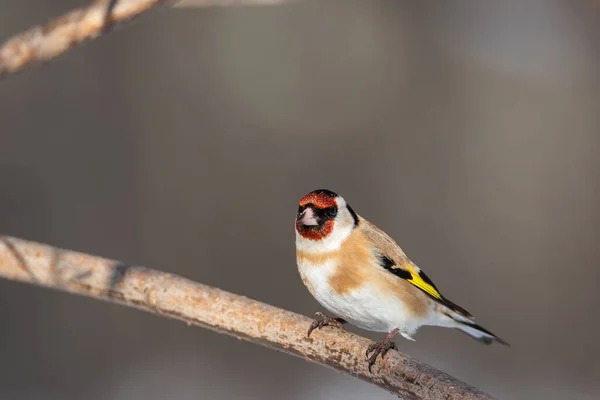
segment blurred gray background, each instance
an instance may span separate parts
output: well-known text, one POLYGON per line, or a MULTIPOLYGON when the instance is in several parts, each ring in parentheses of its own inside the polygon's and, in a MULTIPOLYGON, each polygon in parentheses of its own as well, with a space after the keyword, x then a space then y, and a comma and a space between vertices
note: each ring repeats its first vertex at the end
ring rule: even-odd
MULTIPOLYGON (((512 347, 483 346, 459 332, 437 328, 421 328, 414 343, 398 338, 399 349, 504 399, 596 399, 600 392, 600 345, 597 340, 600 272, 600 157, 600 3, 592 1, 439 1, 316 0, 271 7, 200 9, 162 9, 54 61, 0 81, 0 219, 3 233, 164 270, 307 315, 321 309, 300 281, 295 264, 293 220, 300 196, 322 186, 342 194, 358 212, 390 233, 449 297, 473 313, 480 323, 511 343, 512 347)), ((0 399, 182 400, 193 399, 389 399, 387 392, 323 367, 227 337, 124 307, 0 279, 0 399)), ((56 16, 87 1, 3 0, 0 4, 0 39, 56 16)), ((378 335, 352 328, 355 332, 379 339, 378 335)))

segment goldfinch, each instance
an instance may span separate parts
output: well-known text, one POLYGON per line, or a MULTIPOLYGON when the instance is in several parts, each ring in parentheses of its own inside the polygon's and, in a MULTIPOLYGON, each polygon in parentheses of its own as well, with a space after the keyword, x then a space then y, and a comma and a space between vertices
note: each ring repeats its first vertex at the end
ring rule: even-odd
POLYGON ((509 344, 474 322, 474 317, 464 309, 444 297, 425 273, 410 260, 396 242, 383 231, 356 213, 343 198, 330 190, 321 189, 310 192, 300 199, 295 223, 296 231, 296 256, 299 273, 306 287, 319 303, 336 317, 328 317, 321 313, 315 313, 321 320, 315 319, 308 331, 308 337, 313 330, 329 325, 339 327, 347 322, 366 330, 388 333, 384 339, 369 346, 366 351, 369 372, 380 354, 382 359, 389 350, 397 348, 392 339, 398 333, 410 341, 419 327, 427 325, 456 328, 484 344, 489 344, 495 341, 507 345, 509 344))

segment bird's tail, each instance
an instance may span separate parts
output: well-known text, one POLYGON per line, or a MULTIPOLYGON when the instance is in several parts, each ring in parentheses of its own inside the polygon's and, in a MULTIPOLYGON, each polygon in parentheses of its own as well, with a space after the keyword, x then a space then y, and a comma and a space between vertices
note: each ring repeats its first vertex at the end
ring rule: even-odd
POLYGON ((471 314, 466 311, 455 304, 446 299, 446 302, 450 304, 446 306, 452 311, 445 314, 452 319, 454 327, 473 338, 482 343, 488 345, 495 341, 505 345, 510 346, 507 342, 481 326, 475 323, 471 314))
POLYGON ((505 345, 510 346, 507 342, 492 333, 479 325, 473 322, 469 322, 457 321, 458 323, 457 329, 473 338, 482 343, 488 345, 495 341, 505 345))

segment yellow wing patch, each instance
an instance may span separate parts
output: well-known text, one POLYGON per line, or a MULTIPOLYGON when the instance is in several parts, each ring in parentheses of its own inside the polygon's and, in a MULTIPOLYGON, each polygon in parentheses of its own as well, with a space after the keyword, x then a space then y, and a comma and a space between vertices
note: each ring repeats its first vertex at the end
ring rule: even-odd
POLYGON ((403 261, 401 265, 397 265, 395 261, 389 257, 380 254, 378 256, 380 264, 384 269, 390 272, 399 278, 405 280, 430 296, 435 300, 447 307, 451 310, 459 313, 468 318, 472 318, 471 314, 461 307, 443 297, 429 277, 419 268, 410 262, 403 261))
POLYGON ((413 267, 406 267, 411 276, 407 281, 437 299, 442 299, 442 297, 429 278, 421 271, 417 270, 413 267))
POLYGON ((437 300, 445 301, 433 283, 420 269, 410 262, 404 262, 399 265, 394 260, 387 256, 379 254, 378 258, 381 266, 399 278, 403 279, 420 289, 432 297, 437 300))

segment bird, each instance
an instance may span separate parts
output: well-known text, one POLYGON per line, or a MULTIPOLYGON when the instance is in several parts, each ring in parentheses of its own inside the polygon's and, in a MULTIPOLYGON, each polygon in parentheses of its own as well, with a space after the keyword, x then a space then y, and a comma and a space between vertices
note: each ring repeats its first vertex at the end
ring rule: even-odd
POLYGON ((318 189, 308 193, 300 199, 295 221, 295 238, 297 267, 302 281, 310 293, 333 317, 317 311, 307 333, 308 338, 314 330, 329 326, 340 328, 347 323, 369 331, 387 333, 383 339, 368 346, 365 355, 370 373, 380 354, 382 360, 390 349, 399 349, 392 339, 398 334, 411 341, 419 328, 424 325, 455 328, 486 345, 496 342, 509 346, 507 342, 476 323, 473 316, 463 308, 444 297, 431 279, 412 261, 392 238, 374 224, 356 213, 344 199, 336 193, 327 189, 318 189))

